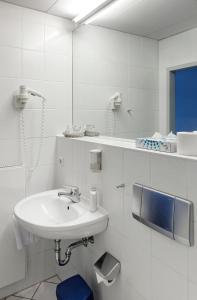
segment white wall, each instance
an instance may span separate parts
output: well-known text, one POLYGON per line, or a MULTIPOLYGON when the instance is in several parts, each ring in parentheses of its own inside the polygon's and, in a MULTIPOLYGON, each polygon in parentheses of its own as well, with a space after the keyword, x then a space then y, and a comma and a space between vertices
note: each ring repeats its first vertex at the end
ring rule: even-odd
POLYGON ((95 124, 97 128, 102 134, 113 135, 122 137, 131 138, 152 134, 157 128, 158 106, 157 80, 158 72, 158 45, 157 41, 95 26, 82 26, 74 34, 74 122, 77 124, 95 124), (119 113, 114 114, 108 108, 109 98, 116 92, 122 92, 123 104, 119 113), (128 114, 127 109, 132 109, 131 114, 128 114))
MULTIPOLYGON (((58 157, 64 158, 64 167, 58 166, 57 177, 59 184, 75 184, 79 186, 83 196, 88 197, 90 186, 95 185, 99 192, 101 203, 109 213, 110 223, 107 231, 97 237, 93 246, 83 249, 80 255, 80 261, 83 265, 83 273, 88 282, 94 289, 96 300, 117 300, 121 299, 144 300, 195 300, 197 293, 197 250, 196 237, 194 247, 186 247, 152 230, 133 219, 131 214, 132 200, 132 185, 137 182, 165 192, 189 199, 194 202, 195 212, 195 238, 197 230, 196 222, 197 190, 197 180, 196 176, 197 160, 177 157, 137 150, 132 150, 62 138, 58 138, 58 157), (121 261, 121 273, 118 281, 112 287, 108 288, 102 285, 97 286, 95 275, 93 271, 93 264, 106 250, 121 261), (99 148, 103 150, 103 157, 102 162, 103 170, 99 173, 92 173, 89 169, 89 150, 99 148), (116 189, 116 185, 126 183, 126 189, 116 189)), ((75 260, 75 255, 70 261, 77 267, 79 262, 75 260)))
POLYGON ((168 87, 168 71, 167 73, 168 68, 175 68, 178 66, 192 64, 197 64, 197 28, 189 31, 174 36, 160 41, 159 44, 159 123, 160 131, 164 133, 168 131, 168 87))
POLYGON ((56 134, 62 131, 66 124, 71 122, 72 114, 72 42, 71 23, 63 19, 51 16, 31 10, 0 2, 0 166, 11 166, 7 168, 0 168, 0 229, 0 265, 1 271, 0 286, 10 285, 0 290, 0 298, 12 292, 20 289, 49 276, 55 272, 54 254, 52 248, 53 244, 40 240, 36 245, 29 248, 26 259, 23 252, 18 252, 15 248, 13 233, 10 228, 13 207, 25 194, 25 184, 27 195, 49 189, 54 187, 54 174, 56 134), (29 177, 29 168, 35 160, 38 149, 40 130, 40 119, 41 107, 40 100, 33 98, 24 110, 26 143, 28 151, 26 173, 21 164, 19 113, 13 107, 13 95, 21 83, 39 91, 47 98, 46 109, 45 135, 43 148, 39 165, 33 175, 29 177), (9 284, 24 278, 27 278, 13 285, 9 284), (25 276, 25 261, 27 271, 25 276))

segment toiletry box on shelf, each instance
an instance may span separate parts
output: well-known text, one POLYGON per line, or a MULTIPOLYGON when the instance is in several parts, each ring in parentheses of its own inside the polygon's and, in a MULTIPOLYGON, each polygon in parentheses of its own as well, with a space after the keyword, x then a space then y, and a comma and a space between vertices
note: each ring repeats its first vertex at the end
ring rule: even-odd
POLYGON ((177 151, 177 144, 176 139, 168 139, 164 138, 158 139, 153 138, 149 137, 151 138, 137 138, 136 141, 136 147, 138 148, 142 148, 144 149, 158 151, 172 153, 177 151))

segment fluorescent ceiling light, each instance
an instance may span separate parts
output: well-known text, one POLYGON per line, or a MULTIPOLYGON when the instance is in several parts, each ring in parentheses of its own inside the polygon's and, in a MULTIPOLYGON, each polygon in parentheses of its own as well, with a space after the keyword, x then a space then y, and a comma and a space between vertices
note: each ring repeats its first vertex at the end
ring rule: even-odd
POLYGON ((92 3, 92 5, 77 16, 72 20, 76 23, 85 23, 86 20, 91 18, 92 16, 96 14, 101 10, 105 8, 110 4, 116 0, 97 0, 96 2, 92 3))
POLYGON ((107 16, 109 16, 113 15, 114 19, 116 16, 118 11, 119 15, 120 14, 124 12, 126 10, 132 6, 138 3, 143 0, 115 0, 113 1, 104 7, 104 9, 102 9, 93 14, 84 21, 83 23, 87 25, 91 23, 100 18, 107 18, 107 16))

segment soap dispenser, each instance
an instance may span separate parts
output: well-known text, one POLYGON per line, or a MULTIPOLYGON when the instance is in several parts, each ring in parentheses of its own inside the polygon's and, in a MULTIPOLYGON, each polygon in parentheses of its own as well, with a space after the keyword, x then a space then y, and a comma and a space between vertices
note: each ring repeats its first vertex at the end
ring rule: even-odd
POLYGON ((93 186, 90 190, 90 194, 89 205, 89 210, 90 212, 94 212, 96 211, 98 207, 97 192, 96 188, 94 187, 93 186))

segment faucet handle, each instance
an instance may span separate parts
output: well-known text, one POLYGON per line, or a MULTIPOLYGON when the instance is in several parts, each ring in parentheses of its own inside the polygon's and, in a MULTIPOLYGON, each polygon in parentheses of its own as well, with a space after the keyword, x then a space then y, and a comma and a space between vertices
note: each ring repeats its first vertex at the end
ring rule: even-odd
POLYGON ((80 197, 81 195, 80 190, 79 192, 79 187, 75 186, 74 185, 71 189, 72 194, 75 196, 80 197))
POLYGON ((74 194, 74 195, 78 194, 77 195, 81 194, 79 192, 79 187, 71 185, 64 185, 63 188, 66 189, 70 188, 70 193, 74 194))

